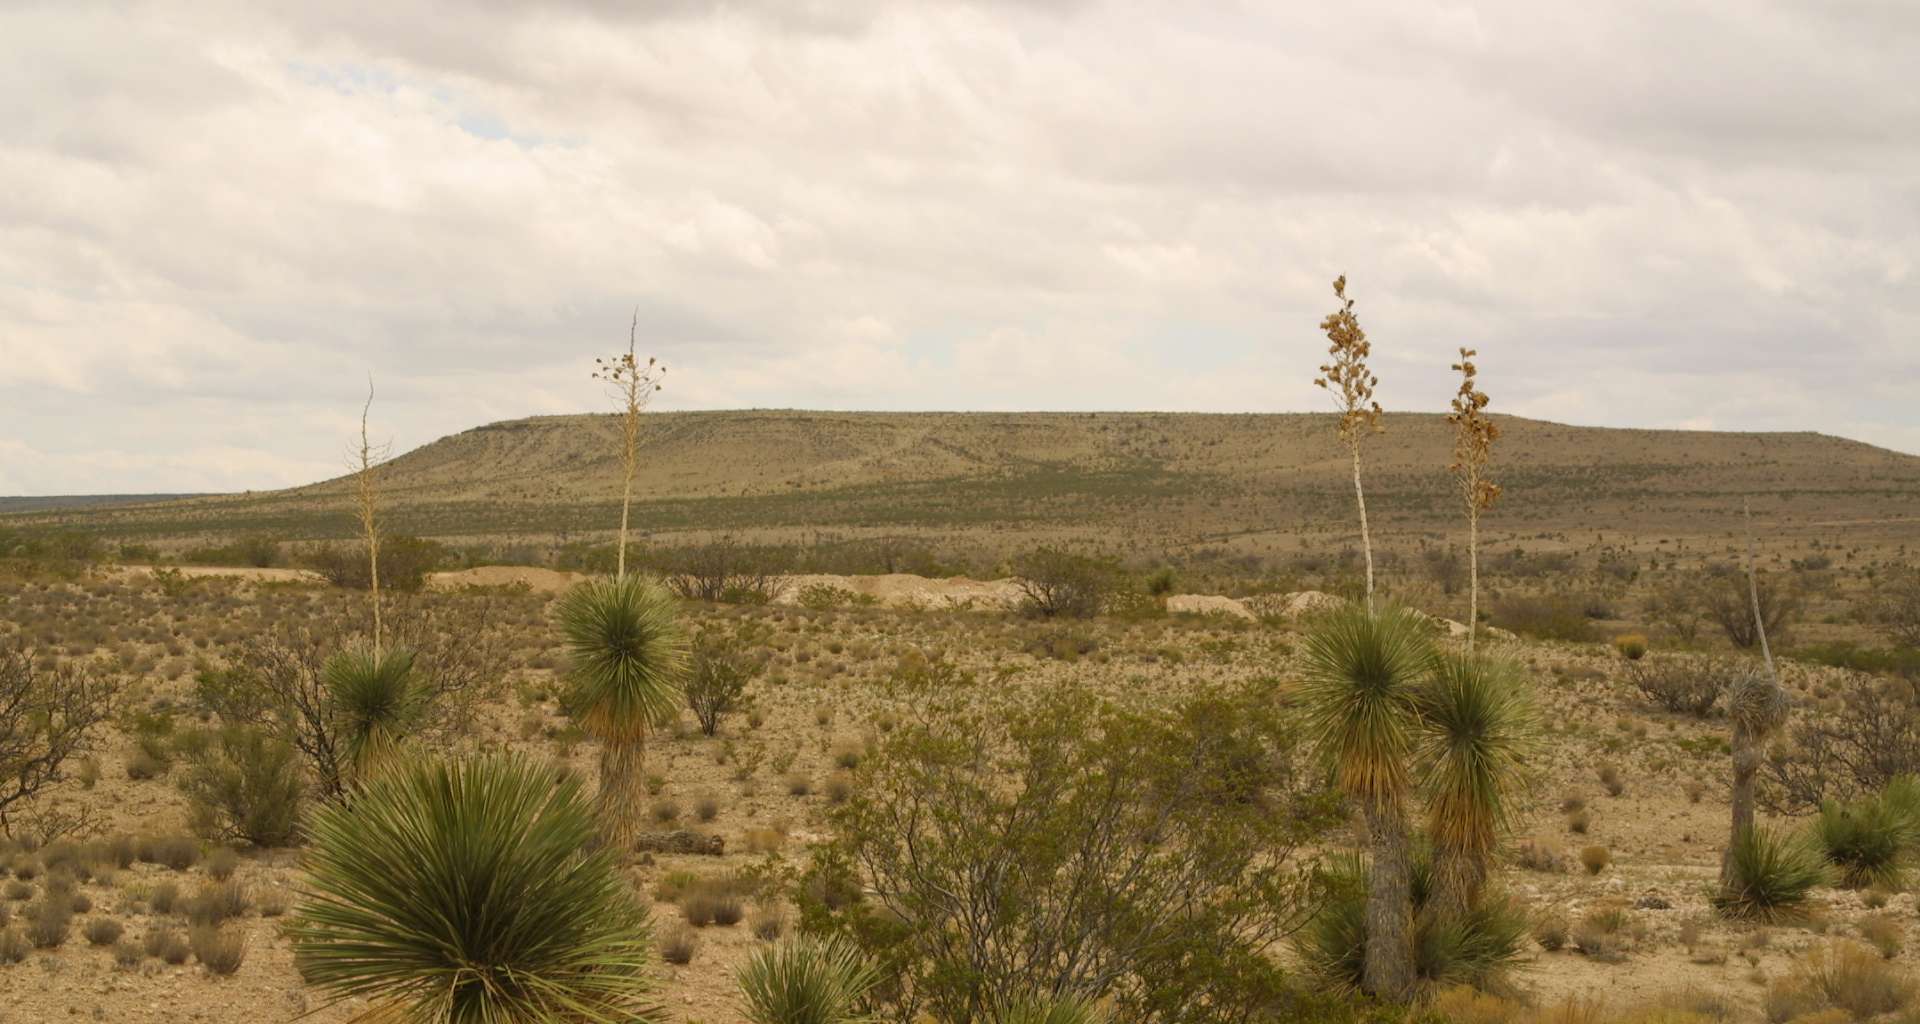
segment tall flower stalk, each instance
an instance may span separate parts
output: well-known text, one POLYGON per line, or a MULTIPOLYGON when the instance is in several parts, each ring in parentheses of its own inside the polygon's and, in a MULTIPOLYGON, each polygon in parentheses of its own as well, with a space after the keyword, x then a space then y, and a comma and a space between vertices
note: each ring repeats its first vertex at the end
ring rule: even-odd
POLYGON ((356 461, 354 492, 356 511, 366 546, 372 609, 372 650, 375 660, 379 659, 382 647, 383 631, 378 562, 379 546, 379 528, 377 518, 377 481, 375 472, 390 452, 387 445, 375 445, 369 441, 368 419, 374 395, 372 378, 369 374, 369 388, 360 423, 360 435, 356 461))
POLYGON ((1354 301, 1345 295, 1346 280, 1343 274, 1333 282, 1333 290, 1341 305, 1319 325, 1328 337, 1330 362, 1322 366, 1314 384, 1332 393, 1340 413, 1337 433, 1350 452, 1366 572, 1365 601, 1369 614, 1374 609, 1374 564, 1361 471, 1361 448, 1366 435, 1382 432, 1382 409, 1373 396, 1378 379, 1369 369, 1370 344, 1353 311, 1354 301))
POLYGON ((636 475, 641 414, 652 395, 661 389, 666 367, 651 356, 643 366, 636 357, 637 312, 630 327, 629 346, 626 352, 607 358, 597 358, 593 379, 607 382, 622 411, 622 459, 623 489, 616 576, 624 578, 633 484, 636 475))
POLYGON ((1461 360, 1450 367, 1463 377, 1447 418, 1455 430, 1454 460, 1449 468, 1458 478, 1466 507, 1469 527, 1470 591, 1467 644, 1469 655, 1474 649, 1478 619, 1478 524, 1481 513, 1491 508, 1501 494, 1501 487, 1487 478, 1486 470, 1490 461, 1493 443, 1500 435, 1499 427, 1484 411, 1489 402, 1489 397, 1476 386, 1477 369, 1473 361, 1476 351, 1462 347, 1459 351, 1461 360))

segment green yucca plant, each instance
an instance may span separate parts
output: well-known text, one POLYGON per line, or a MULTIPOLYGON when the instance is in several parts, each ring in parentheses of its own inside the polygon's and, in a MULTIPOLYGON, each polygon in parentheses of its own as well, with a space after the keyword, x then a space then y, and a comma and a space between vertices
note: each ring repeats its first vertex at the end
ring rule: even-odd
POLYGON ((1108 1024, 1112 1019, 1111 1015, 1094 1003, 1069 996, 1032 996, 1008 1002, 997 1015, 998 1024, 1108 1024))
POLYGON ((1900 806, 1880 794, 1848 802, 1824 801, 1812 826, 1814 836, 1824 851, 1827 861, 1840 871, 1840 883, 1849 888, 1863 888, 1873 884, 1893 891, 1899 889, 1912 838, 1911 826, 1900 806))
POLYGON ((1904 775, 1893 779, 1882 792, 1881 799, 1900 828, 1904 844, 1911 848, 1920 849, 1920 776, 1904 775))
POLYGON ((339 996, 368 998, 374 1005, 360 1020, 483 1024, 640 1022, 659 1019, 643 1000, 651 987, 644 970, 651 938, 646 913, 607 851, 592 849, 597 825, 577 779, 565 771, 518 757, 492 756, 394 767, 364 784, 350 804, 326 804, 310 821, 306 892, 291 927, 297 965, 305 981, 339 996))
MULTIPOLYGON (((1430 850, 1421 843, 1415 846, 1410 863, 1410 898, 1415 909, 1412 963, 1413 985, 1426 988, 1458 984, 1494 989, 1520 960, 1530 923, 1523 908, 1505 896, 1484 899, 1463 913, 1449 917, 1433 913, 1434 865, 1430 850)), ((1371 944, 1366 908, 1369 867, 1364 857, 1346 854, 1333 856, 1321 870, 1327 898, 1319 913, 1295 941, 1304 965, 1315 978, 1340 993, 1352 993, 1367 990, 1366 957, 1371 944)))
POLYGON ((1827 878, 1826 868, 1820 850, 1802 838, 1753 826, 1737 837, 1728 851, 1726 879, 1710 900, 1723 916, 1735 919, 1768 922, 1795 919, 1803 914, 1808 893, 1827 878))
POLYGON ((1476 903, 1498 843, 1509 828, 1512 798, 1524 782, 1525 758, 1537 729, 1536 716, 1517 667, 1507 660, 1471 653, 1441 652, 1434 657, 1429 677, 1416 693, 1422 728, 1418 746, 1422 788, 1427 796, 1429 831, 1435 850, 1434 910, 1444 916, 1460 916, 1476 903))
POLYGON ((338 651, 323 664, 323 680, 340 725, 343 751, 354 774, 362 779, 388 762, 424 707, 421 690, 413 683, 413 652, 400 647, 381 652, 369 645, 338 651))
POLYGON ((1358 806, 1366 821, 1372 853, 1367 905, 1366 990, 1391 1001, 1410 996, 1413 984, 1409 844, 1406 804, 1412 785, 1411 765, 1418 723, 1416 687, 1432 661, 1428 627, 1418 616, 1402 608, 1388 608, 1376 614, 1354 604, 1330 612, 1314 624, 1303 641, 1304 671, 1298 694, 1304 709, 1307 733, 1331 768, 1335 787, 1358 806))
POLYGON ((643 815, 645 739, 652 731, 676 717, 682 704, 682 686, 689 660, 689 639, 676 617, 677 606, 671 594, 658 583, 641 575, 586 580, 568 591, 559 602, 558 617, 570 658, 571 708, 582 729, 601 744, 600 808, 609 840, 623 849, 630 846, 643 815))
POLYGON ((860 1001, 878 981, 878 974, 851 946, 832 940, 799 939, 757 951, 739 971, 738 978, 747 1017, 755 1024, 865 1024, 873 1019, 858 1012, 860 1001))

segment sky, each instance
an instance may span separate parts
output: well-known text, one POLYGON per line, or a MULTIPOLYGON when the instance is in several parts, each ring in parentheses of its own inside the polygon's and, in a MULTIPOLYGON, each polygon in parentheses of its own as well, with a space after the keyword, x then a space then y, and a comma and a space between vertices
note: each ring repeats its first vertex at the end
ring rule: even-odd
POLYGON ((787 0, 421 4, 392 0, 112 3, 0 2, 0 494, 223 491, 291 486, 342 472, 371 375, 373 434, 402 451, 495 419, 608 409, 592 360, 622 349, 636 318, 639 349, 670 367, 655 408, 1304 411, 1329 407, 1313 385, 1334 276, 1347 274, 1388 410, 1443 410, 1457 347, 1474 346, 1493 411, 1601 426, 1821 431, 1920 454, 1920 3, 1879 2, 1326 3, 787 0))

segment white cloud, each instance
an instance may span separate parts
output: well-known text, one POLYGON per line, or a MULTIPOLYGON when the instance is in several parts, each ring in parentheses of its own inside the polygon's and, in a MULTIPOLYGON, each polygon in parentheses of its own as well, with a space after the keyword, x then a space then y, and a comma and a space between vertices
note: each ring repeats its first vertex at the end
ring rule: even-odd
POLYGON ((1350 273, 1395 407, 1439 409, 1454 348, 1480 347, 1487 386, 1504 409, 1595 423, 1824 430, 1920 451, 1911 387, 1920 377, 1920 301, 1909 286, 1920 229, 1911 183, 1920 179, 1920 96, 1908 65, 1920 20, 1906 7, 1587 5, 1369 3, 1279 8, 1108 3, 566 3, 549 5, 243 4, 23 5, 0 11, 0 436, 13 445, 0 492, 270 487, 332 472, 370 370, 382 390, 375 416, 402 449, 492 418, 599 407, 589 362, 619 345, 636 306, 645 345, 674 367, 660 407, 1319 409, 1310 378, 1332 275, 1350 273))

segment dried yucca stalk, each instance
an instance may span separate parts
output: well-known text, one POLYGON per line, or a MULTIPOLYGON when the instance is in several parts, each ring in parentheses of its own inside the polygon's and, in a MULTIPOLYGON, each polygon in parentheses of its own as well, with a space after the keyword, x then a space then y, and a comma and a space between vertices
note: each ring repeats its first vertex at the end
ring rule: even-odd
POLYGON ((1473 651, 1477 629, 1478 583, 1477 560, 1478 521, 1482 512, 1491 508, 1501 494, 1501 487, 1487 478, 1486 470, 1491 458, 1493 442, 1501 435, 1499 428, 1484 411, 1490 398, 1476 386, 1477 369, 1472 360, 1477 351, 1461 347, 1460 361, 1450 367, 1463 377, 1447 418, 1455 431, 1454 460, 1449 469, 1458 476, 1466 506, 1469 529, 1470 600, 1467 645, 1469 653, 1473 651))
POLYGON ((369 390, 361 418, 359 444, 355 459, 354 497, 357 515, 366 546, 370 573, 369 580, 372 610, 372 650, 376 661, 380 656, 382 640, 382 615, 378 565, 379 543, 379 527, 377 519, 377 486, 376 471, 387 459, 390 453, 390 444, 375 445, 369 441, 368 419, 374 395, 373 382, 369 374, 369 390))
POLYGON ((650 397, 662 388, 660 381, 667 368, 651 356, 643 367, 636 358, 637 312, 630 327, 629 346, 627 352, 608 358, 595 358, 596 368, 592 375, 594 379, 607 382, 623 412, 623 496, 617 558, 617 578, 624 577, 631 498, 637 463, 640 417, 650 397))
POLYGON ((1350 450, 1366 572, 1366 605, 1369 612, 1373 611, 1374 565, 1361 472, 1361 447, 1366 435, 1383 432, 1381 406, 1372 398, 1379 379, 1369 370, 1370 345, 1353 312, 1354 302, 1345 295, 1346 280, 1343 274, 1333 282, 1333 290, 1341 305, 1322 320, 1320 328, 1328 335, 1330 362, 1322 366, 1314 384, 1331 392, 1341 413, 1337 428, 1340 439, 1350 450))

